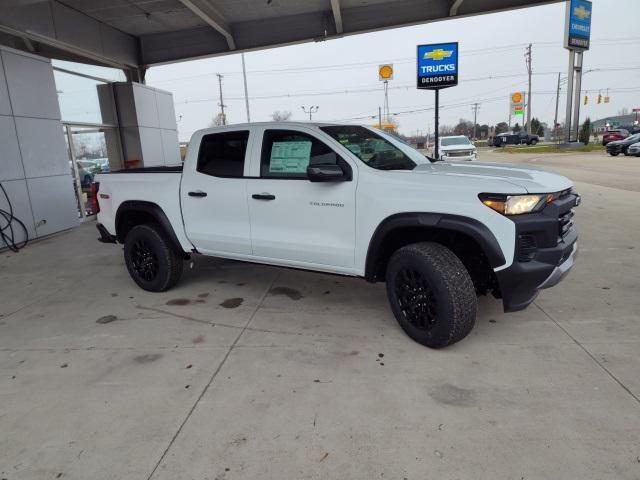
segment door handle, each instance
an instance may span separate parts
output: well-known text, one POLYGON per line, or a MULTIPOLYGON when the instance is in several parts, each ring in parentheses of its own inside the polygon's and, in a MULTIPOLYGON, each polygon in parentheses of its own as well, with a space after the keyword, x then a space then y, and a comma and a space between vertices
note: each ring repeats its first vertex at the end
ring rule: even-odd
POLYGON ((207 195, 207 193, 199 190, 197 191, 192 191, 188 192, 188 195, 191 197, 206 197, 207 195))
POLYGON ((268 193, 262 193, 260 194, 253 194, 252 197, 253 199, 260 200, 275 200, 276 196, 268 193))

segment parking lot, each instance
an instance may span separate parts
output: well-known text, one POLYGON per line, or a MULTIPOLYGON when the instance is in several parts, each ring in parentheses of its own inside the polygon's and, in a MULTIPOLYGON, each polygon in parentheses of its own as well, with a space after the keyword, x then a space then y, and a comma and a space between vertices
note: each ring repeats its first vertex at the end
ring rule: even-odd
POLYGON ((573 178, 583 201, 576 214, 581 250, 576 267, 562 284, 541 294, 526 311, 504 315, 499 301, 481 297, 476 328, 465 340, 444 350, 432 351, 411 341, 400 329, 389 309, 383 284, 368 284, 362 280, 198 257, 175 289, 159 295, 136 288, 124 267, 121 247, 99 244, 93 223, 30 245, 19 254, 2 253, 0 266, 0 479, 339 479, 640 479, 640 475, 640 158, 608 157, 604 153, 541 155, 481 152, 481 160, 539 165, 573 178))

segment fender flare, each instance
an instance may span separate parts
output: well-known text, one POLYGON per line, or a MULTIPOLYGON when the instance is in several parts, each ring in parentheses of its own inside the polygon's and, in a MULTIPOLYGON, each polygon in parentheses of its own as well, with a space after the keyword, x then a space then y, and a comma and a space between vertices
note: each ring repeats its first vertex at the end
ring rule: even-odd
POLYGON ((123 201, 118 208, 115 217, 115 222, 116 236, 119 243, 124 243, 125 239, 120 229, 123 215, 130 212, 142 212, 151 215, 154 219, 163 229, 176 252, 183 255, 187 253, 183 249, 167 216, 160 206, 152 202, 133 200, 123 201))
POLYGON ((386 236, 394 230, 409 227, 422 227, 444 231, 452 231, 466 235, 475 241, 480 247, 486 256, 492 269, 498 267, 506 263, 502 250, 496 238, 488 227, 479 221, 472 218, 458 215, 433 213, 410 212, 392 215, 386 218, 379 224, 370 240, 365 265, 365 278, 369 281, 375 281, 375 274, 376 265, 381 246, 386 236))

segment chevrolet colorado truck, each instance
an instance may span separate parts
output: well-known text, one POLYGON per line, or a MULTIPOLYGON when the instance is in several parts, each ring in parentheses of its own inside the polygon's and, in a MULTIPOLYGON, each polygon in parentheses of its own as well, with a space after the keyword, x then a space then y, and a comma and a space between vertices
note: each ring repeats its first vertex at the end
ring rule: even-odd
POLYGON ((166 291, 179 281, 185 260, 197 254, 364 278, 370 282, 385 282, 391 310, 402 328, 415 341, 432 348, 444 347, 465 338, 475 324, 477 295, 490 294, 502 300, 505 312, 523 309, 531 303, 541 289, 555 286, 572 268, 577 251, 577 234, 572 217, 580 199, 567 178, 534 167, 474 162, 435 162, 392 136, 367 126, 285 122, 281 123, 255 123, 202 130, 193 134, 183 166, 133 169, 97 175, 93 187, 101 242, 123 243, 125 264, 134 282, 147 291, 166 291))

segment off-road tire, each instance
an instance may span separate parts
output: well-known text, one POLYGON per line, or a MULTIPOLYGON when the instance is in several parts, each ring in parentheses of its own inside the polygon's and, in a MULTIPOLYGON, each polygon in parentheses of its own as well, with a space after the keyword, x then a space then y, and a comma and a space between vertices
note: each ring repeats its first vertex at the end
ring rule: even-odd
POLYGON ((160 226, 153 224, 144 224, 133 227, 126 236, 124 244, 124 257, 127 268, 133 280, 144 290, 155 292, 160 292, 168 290, 178 282, 182 274, 183 268, 183 258, 172 246, 160 226), (148 250, 149 262, 155 265, 155 274, 144 274, 150 271, 141 271, 140 264, 140 253, 141 245, 148 250))
POLYGON ((530 141, 530 145, 531 145, 535 146, 538 142, 539 141, 534 139, 530 141))
MULTIPOLYGON (((402 329, 415 341, 430 348, 442 348, 457 342, 467 336, 474 327, 476 315, 477 299, 473 283, 468 272, 460 260, 451 250, 440 244, 428 242, 422 242, 405 246, 394 253, 388 263, 386 271, 386 287, 391 309, 402 329), (435 311, 435 318, 431 319, 429 325, 419 326, 410 320, 411 308, 403 308, 401 296, 406 296, 406 290, 397 285, 407 285, 405 281, 407 271, 417 273, 424 278, 430 292, 429 297, 435 299, 432 310, 435 311)), ((423 318, 428 318, 430 314, 425 314, 423 318)), ((420 308, 425 309, 423 301, 420 308)), ((414 296, 422 301, 422 297, 414 296)))
POLYGON ((616 156, 620 155, 619 154, 619 152, 610 152, 610 155, 615 157, 616 156))

